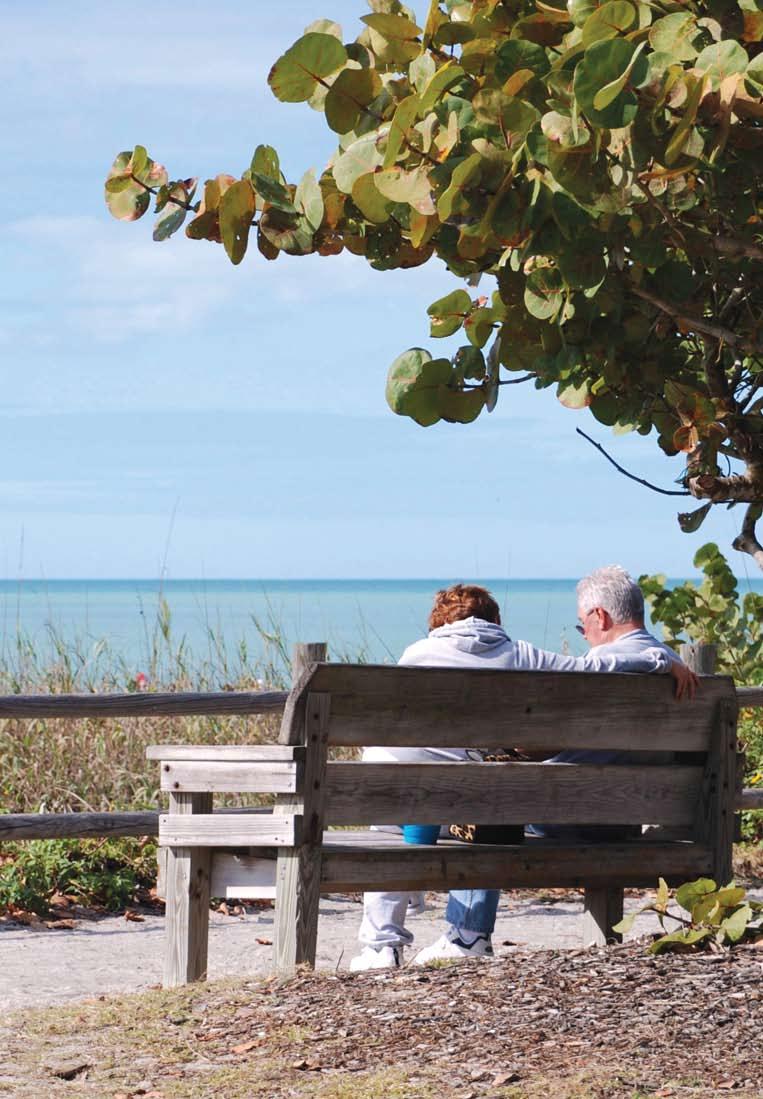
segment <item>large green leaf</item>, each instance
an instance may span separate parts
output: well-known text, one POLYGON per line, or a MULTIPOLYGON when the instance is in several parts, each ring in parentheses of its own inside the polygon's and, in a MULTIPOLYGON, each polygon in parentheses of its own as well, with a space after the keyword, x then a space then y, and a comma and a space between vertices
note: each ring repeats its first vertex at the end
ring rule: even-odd
POLYGON ((135 150, 122 152, 116 157, 107 177, 105 188, 105 200, 110 213, 119 220, 132 221, 139 219, 150 208, 151 194, 148 188, 156 190, 166 185, 168 180, 166 169, 149 158, 143 146, 136 146, 135 150))
POLYGON ((455 61, 449 61, 436 71, 427 84, 420 97, 420 111, 423 116, 432 110, 450 88, 464 76, 464 70, 455 61))
POLYGON ((333 176, 339 190, 347 194, 351 194, 356 180, 362 175, 372 171, 382 163, 383 157, 377 148, 378 134, 374 130, 356 140, 337 158, 333 170, 333 176))
POLYGON ((251 173, 256 173, 262 177, 267 177, 280 183, 281 179, 280 164, 277 152, 274 148, 268 145, 259 144, 256 148, 251 161, 250 170, 251 173))
POLYGON ((397 107, 391 123, 383 164, 384 168, 389 168, 394 164, 402 150, 407 148, 414 137, 414 125, 419 115, 420 107, 420 102, 417 96, 411 95, 400 102, 397 107))
POLYGON ((324 211, 324 204, 321 190, 312 171, 308 171, 304 175, 296 190, 294 198, 294 204, 297 210, 303 214, 309 226, 315 231, 319 228, 323 219, 324 211))
POLYGON ((395 14, 374 13, 360 17, 361 21, 388 40, 410 41, 421 35, 422 31, 413 21, 404 16, 395 14))
POLYGON ((219 208, 219 220, 221 236, 227 255, 233 264, 239 264, 245 255, 248 243, 249 234, 255 212, 255 193, 248 180, 241 180, 232 184, 221 197, 219 208))
POLYGON ((282 183, 269 175, 261 175, 258 171, 250 170, 250 181, 259 197, 272 206, 289 213, 294 213, 296 209, 290 193, 282 183))
POLYGON ((444 222, 455 215, 467 213, 469 209, 469 200, 466 193, 470 187, 476 186, 481 177, 483 159, 479 154, 475 153, 460 163, 454 170, 449 184, 438 200, 437 205, 437 212, 440 220, 444 222))
POLYGON ((607 0, 609 1, 596 8, 586 20, 582 28, 582 44, 587 47, 598 41, 613 38, 633 28, 637 22, 637 12, 635 6, 627 0, 607 0))
POLYGON ((188 213, 187 206, 191 201, 195 192, 197 180, 180 181, 169 188, 166 201, 156 221, 152 235, 155 241, 161 241, 167 239, 182 226, 188 213))
POLYGON ((721 922, 720 929, 728 942, 733 943, 738 942, 744 935, 748 925, 753 915, 751 907, 747 904, 743 904, 721 922))
POLYGON ((303 102, 310 98, 321 81, 343 67, 347 61, 347 50, 333 35, 312 32, 305 35, 280 57, 269 72, 268 81, 275 96, 283 102, 303 102))
POLYGON ((485 394, 482 387, 469 390, 460 390, 444 387, 439 390, 438 409, 442 418, 449 422, 460 423, 469 423, 476 419, 485 404, 485 394))
POLYGON ((292 215, 276 208, 269 208, 261 217, 259 223, 259 231, 273 246, 291 255, 303 255, 311 253, 315 250, 314 231, 303 214, 292 215))
POLYGON ((504 82, 516 72, 522 70, 528 70, 538 77, 543 77, 549 72, 550 65, 545 48, 535 43, 521 39, 510 39, 499 47, 496 57, 496 77, 500 82, 504 82))
POLYGON ((733 40, 729 39, 713 44, 702 50, 694 63, 696 69, 707 74, 710 79, 713 90, 717 90, 722 82, 729 76, 743 74, 748 66, 749 59, 745 50, 740 44, 733 40))
POLYGON ((409 171, 396 166, 375 173, 374 182, 377 189, 383 196, 395 203, 406 203, 419 212, 427 216, 435 214, 436 210, 432 196, 431 183, 425 169, 421 168, 409 171))
POLYGON ((575 410, 580 410, 591 404, 591 398, 590 387, 587 380, 579 384, 560 382, 557 391, 557 397, 561 404, 570 409, 575 410))
MULTIPOLYGON (((642 42, 636 49, 625 71, 618 77, 601 88, 594 97, 593 104, 596 110, 603 111, 610 105, 625 88, 628 83, 634 81, 634 72, 646 43, 642 42)), ((647 69, 641 68, 642 77, 648 74, 648 63, 647 69)))
POLYGON ((649 31, 649 41, 655 51, 662 52, 671 57, 673 61, 692 61, 700 51, 696 43, 702 39, 702 29, 698 26, 694 15, 686 12, 675 12, 655 20, 649 31))
POLYGON ((692 512, 683 513, 677 514, 677 521, 682 532, 687 533, 693 533, 699 529, 710 510, 712 506, 712 502, 704 505, 692 512))
MULTIPOLYGON (((573 89, 581 110, 591 122, 598 126, 609 128, 621 128, 632 122, 636 115, 638 107, 636 96, 627 88, 620 91, 612 102, 603 109, 597 109, 595 99, 601 88, 619 79, 629 66, 638 48, 631 42, 621 37, 596 42, 588 48, 575 70, 573 89)), ((642 52, 638 57, 630 74, 630 83, 637 87, 648 75, 648 63, 642 52)))
POLYGON ((699 878, 694 881, 684 884, 676 890, 676 900, 678 904, 688 912, 691 912, 697 901, 716 891, 717 887, 715 880, 707 878, 699 878))
POLYGON ((365 110, 382 91, 382 80, 374 68, 360 69, 347 68, 341 71, 326 95, 324 109, 327 122, 331 129, 337 133, 344 134, 354 129, 365 110))
POLYGON ((393 363, 389 370, 385 394, 388 405, 397 414, 409 416, 422 426, 429 426, 437 422, 441 417, 439 409, 441 387, 446 386, 452 377, 453 369, 448 359, 433 360, 429 352, 420 348, 412 348, 400 355, 393 363))
POLYGON ((711 929, 699 929, 695 930, 686 928, 679 930, 663 936, 650 945, 649 953, 658 954, 674 950, 689 950, 700 942, 710 938, 713 933, 711 929))
POLYGON ((544 267, 533 270, 526 282, 524 297, 525 307, 532 316, 540 320, 553 320, 558 314, 562 306, 564 297, 564 290, 562 277, 559 271, 553 267, 544 267))
POLYGON ((375 224, 387 222, 393 202, 381 195, 376 185, 377 173, 372 172, 360 176, 355 180, 352 190, 352 200, 367 220, 375 224))
POLYGON ((431 304, 427 310, 430 320, 430 335, 437 337, 447 337, 456 332, 463 324, 472 307, 471 298, 465 290, 459 289, 452 292, 431 304))
POLYGON ((466 380, 480 381, 486 376, 486 367, 484 355, 480 349, 471 345, 466 345, 459 348, 453 360, 456 380, 462 382, 466 380))

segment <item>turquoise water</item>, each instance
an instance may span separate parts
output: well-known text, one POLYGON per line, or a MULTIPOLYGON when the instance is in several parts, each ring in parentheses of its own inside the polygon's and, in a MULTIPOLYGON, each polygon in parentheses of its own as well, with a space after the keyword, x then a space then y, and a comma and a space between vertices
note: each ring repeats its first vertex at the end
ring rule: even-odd
MULTIPOLYGON (((111 650, 138 669, 148 658, 157 627, 157 612, 163 597, 169 609, 173 644, 183 643, 194 658, 214 657, 214 638, 221 639, 231 653, 244 641, 250 658, 259 658, 264 647, 254 619, 285 636, 288 647, 297 641, 327 641, 332 659, 396 660, 405 646, 424 635, 433 593, 454 579, 426 580, 211 580, 159 580, 0 581, 0 644, 5 652, 12 651, 20 631, 43 653, 54 635, 85 650, 105 639, 111 650)), ((576 654, 586 648, 576 630, 575 579, 527 580, 488 579, 479 581, 493 592, 510 635, 553 650, 566 646, 576 654)), ((752 588, 763 593, 763 581, 755 581, 752 588)))

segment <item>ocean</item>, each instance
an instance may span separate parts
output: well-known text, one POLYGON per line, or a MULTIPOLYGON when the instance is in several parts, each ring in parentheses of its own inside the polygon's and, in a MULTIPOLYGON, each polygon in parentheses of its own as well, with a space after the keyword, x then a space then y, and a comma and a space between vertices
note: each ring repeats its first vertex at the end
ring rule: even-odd
MULTIPOLYGON (((454 580, 104 580, 0 581, 0 645, 5 656, 17 649, 20 636, 31 644, 42 661, 64 643, 84 653, 99 646, 118 656, 120 662, 139 671, 164 631, 176 647, 182 643, 186 661, 213 660, 223 647, 228 653, 245 652, 251 662, 266 655, 265 633, 283 638, 288 651, 296 641, 327 641, 331 660, 395 661, 407 644, 425 635, 433 593, 454 580)), ((583 653, 586 645, 576 631, 575 579, 488 579, 478 581, 490 589, 501 607, 503 622, 510 635, 549 649, 583 653)), ((739 585, 763 592, 763 580, 739 585)))

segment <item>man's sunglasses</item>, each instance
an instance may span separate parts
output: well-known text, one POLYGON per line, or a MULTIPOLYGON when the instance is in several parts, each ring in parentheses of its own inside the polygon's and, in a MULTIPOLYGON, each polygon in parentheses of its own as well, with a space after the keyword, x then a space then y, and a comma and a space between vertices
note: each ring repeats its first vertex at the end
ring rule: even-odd
POLYGON ((576 624, 575 628, 581 635, 585 635, 585 623, 590 615, 596 610, 595 606, 584 615, 583 624, 576 624))

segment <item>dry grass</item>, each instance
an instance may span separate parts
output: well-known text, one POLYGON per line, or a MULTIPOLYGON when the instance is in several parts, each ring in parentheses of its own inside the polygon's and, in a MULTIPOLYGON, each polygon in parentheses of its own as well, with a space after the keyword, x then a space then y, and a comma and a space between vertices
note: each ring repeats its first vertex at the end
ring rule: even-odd
MULTIPOLYGON (((0 811, 13 812, 143 809, 159 807, 158 769, 144 757, 146 746, 153 743, 260 743, 277 737, 278 715, 220 718, 184 718, 0 721, 0 811)), ((210 631, 207 657, 197 661, 184 645, 173 640, 168 617, 160 614, 140 670, 130 666, 104 642, 86 644, 50 635, 47 645, 37 648, 21 635, 14 650, 0 652, 0 694, 39 694, 127 692, 142 688, 172 692, 183 691, 256 690, 283 687, 288 679, 288 662, 284 640, 275 630, 262 631, 262 659, 253 661, 243 643, 229 650, 221 637, 210 631)))

